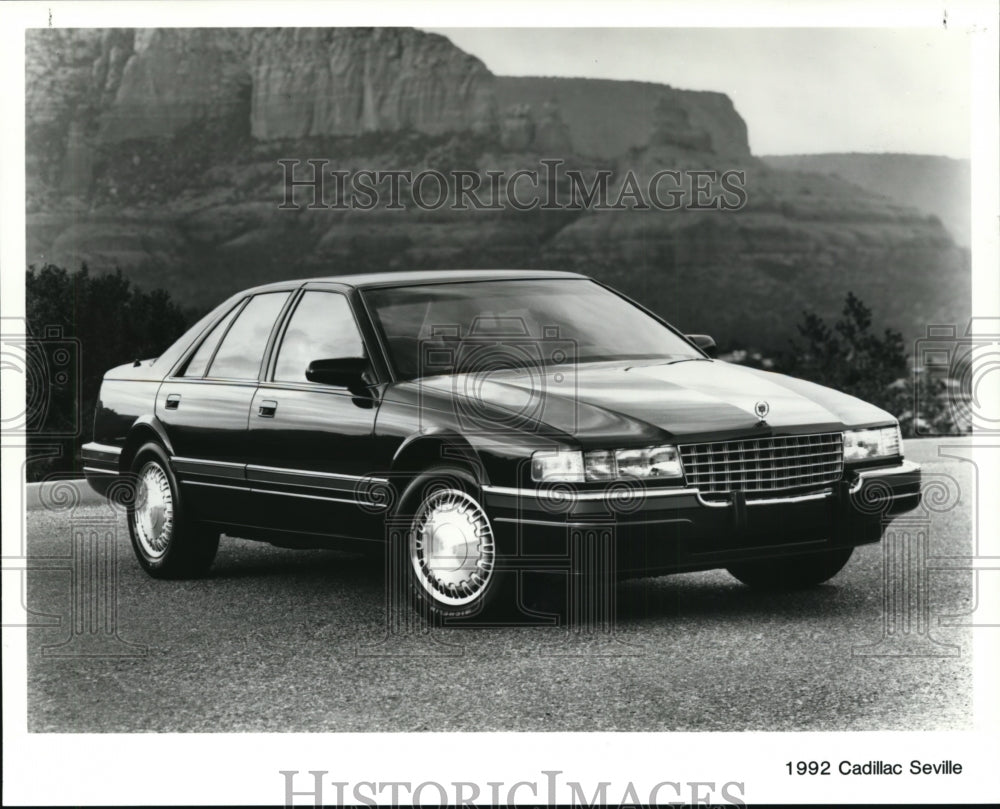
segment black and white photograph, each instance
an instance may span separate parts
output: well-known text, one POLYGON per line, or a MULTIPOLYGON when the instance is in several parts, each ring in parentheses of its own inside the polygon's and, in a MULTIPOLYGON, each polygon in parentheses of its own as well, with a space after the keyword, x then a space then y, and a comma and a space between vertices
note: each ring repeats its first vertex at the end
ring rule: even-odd
POLYGON ((14 805, 752 805, 756 803, 992 803, 1000 744, 1000 511, 1000 194, 997 3, 917 4, 549 3, 21 3, 4 8, 0 195, 5 802, 14 805))

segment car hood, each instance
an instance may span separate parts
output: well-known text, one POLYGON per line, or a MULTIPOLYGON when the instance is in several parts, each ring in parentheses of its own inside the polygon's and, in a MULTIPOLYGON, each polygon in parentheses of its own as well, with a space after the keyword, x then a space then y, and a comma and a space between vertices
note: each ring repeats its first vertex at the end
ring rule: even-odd
POLYGON ((893 415, 856 398, 816 384, 778 374, 712 360, 673 362, 622 362, 496 371, 480 376, 469 374, 426 378, 417 383, 431 397, 448 401, 468 423, 480 419, 495 426, 497 412, 503 414, 502 421, 525 431, 538 430, 571 436, 585 446, 608 446, 610 442, 653 442, 678 438, 697 440, 829 431, 894 422, 893 415), (759 403, 766 403, 768 412, 763 424, 754 411, 759 403))

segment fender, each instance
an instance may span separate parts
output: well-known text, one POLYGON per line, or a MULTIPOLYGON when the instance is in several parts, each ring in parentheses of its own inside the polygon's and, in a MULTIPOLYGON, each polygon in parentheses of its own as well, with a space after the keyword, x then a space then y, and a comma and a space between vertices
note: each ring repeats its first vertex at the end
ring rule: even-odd
POLYGON ((120 467, 122 472, 127 471, 131 463, 136 450, 145 442, 153 438, 163 445, 168 455, 174 455, 174 449, 164 427, 158 418, 153 414, 145 414, 137 418, 129 430, 120 460, 120 467))
POLYGON ((449 431, 441 431, 430 433, 423 433, 407 437, 396 450, 392 460, 392 471, 416 471, 435 462, 447 463, 451 461, 470 466, 479 485, 489 485, 489 478, 482 459, 465 437, 449 431))

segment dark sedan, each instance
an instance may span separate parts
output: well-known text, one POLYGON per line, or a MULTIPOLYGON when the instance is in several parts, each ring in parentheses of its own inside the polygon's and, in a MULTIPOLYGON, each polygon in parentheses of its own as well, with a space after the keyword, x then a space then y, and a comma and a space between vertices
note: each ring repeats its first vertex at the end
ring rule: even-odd
POLYGON ((899 426, 891 414, 855 398, 812 383, 718 361, 707 335, 685 335, 621 294, 579 274, 529 271, 440 271, 347 276, 283 282, 246 290, 223 302, 159 357, 111 369, 103 380, 92 442, 83 447, 86 476, 94 489, 125 500, 132 543, 140 564, 155 577, 199 575, 210 567, 223 532, 291 547, 384 548, 417 605, 437 617, 470 616, 508 599, 529 570, 615 578, 724 567, 746 584, 770 587, 804 586, 828 580, 844 566, 855 546, 880 540, 886 521, 920 501, 920 467, 904 460, 899 426))

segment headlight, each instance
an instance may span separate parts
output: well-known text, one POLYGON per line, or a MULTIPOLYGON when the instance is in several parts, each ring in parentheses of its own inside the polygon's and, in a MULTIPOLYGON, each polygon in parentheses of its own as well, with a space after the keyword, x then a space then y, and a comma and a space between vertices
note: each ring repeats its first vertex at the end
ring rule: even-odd
POLYGON ((622 478, 657 479, 680 478, 683 474, 677 449, 671 445, 650 448, 618 450, 597 450, 584 453, 577 451, 541 451, 533 453, 531 461, 531 480, 548 482, 565 481, 577 482, 611 480, 622 478))
POLYGON ((653 478, 677 478, 682 476, 681 464, 676 448, 672 446, 662 446, 647 449, 629 450, 619 450, 614 453, 618 477, 653 478))
POLYGON ((539 451, 532 454, 531 461, 531 476, 533 481, 555 482, 560 481, 582 482, 584 478, 583 456, 580 451, 557 450, 553 451, 539 451))
POLYGON ((861 460, 883 457, 902 456, 902 442, 899 424, 892 427, 850 431, 844 432, 844 461, 861 460))

